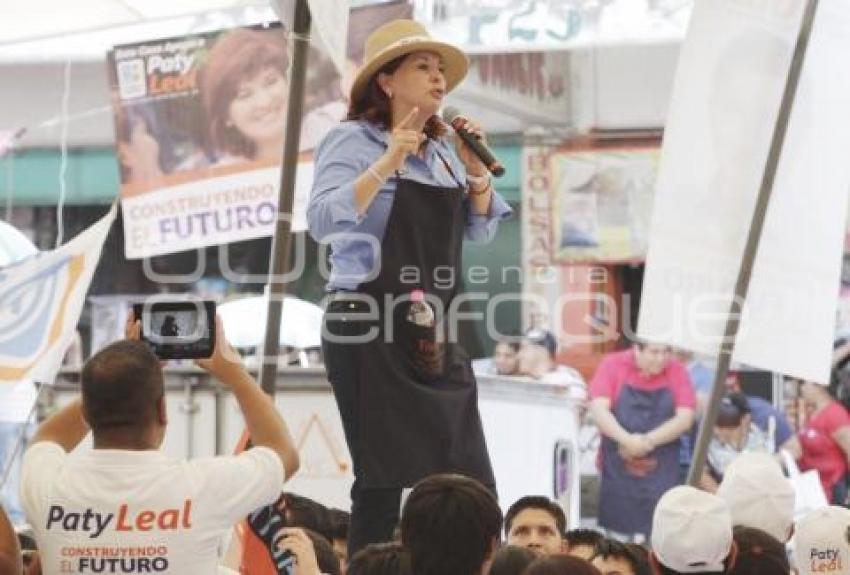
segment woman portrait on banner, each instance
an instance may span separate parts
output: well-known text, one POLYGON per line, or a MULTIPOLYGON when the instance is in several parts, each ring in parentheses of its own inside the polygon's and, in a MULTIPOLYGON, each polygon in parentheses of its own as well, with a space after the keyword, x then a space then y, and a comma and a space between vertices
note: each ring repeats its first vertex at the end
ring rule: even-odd
POLYGON ((813 469, 817 470, 828 501, 838 505, 845 505, 847 500, 847 490, 846 479, 850 457, 850 415, 844 405, 835 399, 834 384, 826 386, 811 382, 800 382, 800 393, 806 408, 807 419, 794 438, 788 441, 784 448, 796 459, 801 471, 813 469))
MULTIPOLYGON (((460 139, 452 145, 438 113, 445 96, 463 80, 469 60, 458 48, 431 39, 422 25, 410 20, 395 20, 378 28, 367 38, 364 62, 352 85, 348 119, 330 132, 316 150, 316 174, 308 209, 309 229, 316 240, 331 246, 331 269, 322 346, 328 378, 333 387, 354 466, 349 555, 370 543, 391 539, 398 517, 402 491, 433 472, 458 472, 472 477, 496 489, 477 406, 477 390, 469 359, 461 347, 446 337, 452 318, 443 313, 458 294, 462 240, 489 241, 497 231, 498 221, 510 215, 510 208, 494 190, 485 166, 460 139)), ((468 121, 467 128, 482 139, 480 127, 468 121)))
POLYGON ((281 161, 288 96, 288 59, 284 32, 278 29, 259 30, 240 28, 222 34, 210 50, 200 76, 200 90, 207 121, 208 137, 214 163, 231 163, 248 160, 281 161))

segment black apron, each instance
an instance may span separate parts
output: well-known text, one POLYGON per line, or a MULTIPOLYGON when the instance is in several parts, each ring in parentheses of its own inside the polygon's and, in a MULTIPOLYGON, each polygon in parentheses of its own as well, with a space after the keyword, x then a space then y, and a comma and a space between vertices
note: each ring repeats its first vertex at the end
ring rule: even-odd
POLYGON ((356 389, 338 389, 341 383, 332 381, 353 460, 358 484, 365 488, 409 487, 428 475, 447 472, 460 473, 474 478, 491 487, 495 485, 477 405, 477 389, 469 358, 460 345, 436 338, 436 329, 446 330, 448 321, 443 323, 438 305, 435 328, 421 327, 407 320, 411 292, 420 288, 430 297, 438 298, 446 311, 458 292, 462 243, 468 215, 462 188, 433 186, 399 178, 381 247, 379 275, 357 289, 374 298, 380 308, 379 336, 366 343, 355 344, 358 370, 349 380, 356 380, 356 389), (396 305, 386 305, 386 295, 398 300, 396 305), (445 282, 448 269, 455 275, 452 283, 445 282), (387 320, 391 325, 392 337, 387 337, 387 320), (419 282, 409 282, 417 276, 419 282))
MULTIPOLYGON (((647 538, 651 535, 652 518, 657 501, 669 489, 679 483, 679 441, 674 441, 656 448, 646 457, 629 464, 618 454, 618 445, 612 440, 603 436, 601 443, 602 471, 600 479, 599 514, 599 526, 624 534, 642 533, 647 538)), ((654 429, 674 416, 676 409, 671 390, 664 388, 650 391, 638 389, 625 382, 617 398, 613 413, 621 426, 630 433, 645 433, 654 429)))

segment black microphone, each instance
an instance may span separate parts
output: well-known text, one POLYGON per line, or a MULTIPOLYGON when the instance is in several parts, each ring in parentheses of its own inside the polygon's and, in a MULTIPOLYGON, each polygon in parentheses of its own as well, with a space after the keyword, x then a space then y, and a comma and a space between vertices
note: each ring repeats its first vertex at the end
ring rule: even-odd
POLYGON ((457 108, 451 106, 444 109, 442 116, 444 121, 451 125, 460 138, 464 141, 494 176, 498 177, 502 176, 505 172, 504 166, 495 157, 488 147, 475 135, 471 133, 463 127, 465 119, 457 108))

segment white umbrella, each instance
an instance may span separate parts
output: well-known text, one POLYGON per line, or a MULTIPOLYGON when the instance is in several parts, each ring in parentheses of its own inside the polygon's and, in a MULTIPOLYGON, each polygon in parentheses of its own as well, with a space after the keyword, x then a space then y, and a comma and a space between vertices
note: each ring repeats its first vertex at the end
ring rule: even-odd
POLYGON ((34 244, 22 233, 17 229, 6 222, 0 221, 0 267, 9 265, 37 253, 38 251, 34 244))
MULTIPOLYGON (((266 295, 246 297, 229 301, 216 307, 222 320, 225 333, 229 342, 236 347, 252 347, 261 345, 265 337, 268 301, 266 295)), ((318 305, 290 296, 283 298, 279 344, 301 349, 320 346, 323 310, 318 305)))

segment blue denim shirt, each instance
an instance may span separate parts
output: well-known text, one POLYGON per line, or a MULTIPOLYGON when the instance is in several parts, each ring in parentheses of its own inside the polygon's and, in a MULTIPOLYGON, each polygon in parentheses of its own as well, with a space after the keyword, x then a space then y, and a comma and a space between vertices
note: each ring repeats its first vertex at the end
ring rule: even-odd
MULTIPOLYGON (((315 240, 331 246, 331 275, 326 289, 354 289, 377 274, 375 254, 383 238, 394 197, 398 176, 390 177, 362 216, 357 214, 354 198, 354 181, 387 150, 389 133, 367 121, 345 121, 331 131, 318 146, 315 153, 315 173, 312 191, 307 210, 309 231, 315 240)), ((466 185, 466 170, 448 142, 442 139, 427 141, 424 159, 418 156, 408 156, 402 177, 428 185, 446 187, 456 187, 460 184, 466 185), (451 173, 446 167, 444 160, 451 166, 451 173)), ((465 232, 465 238, 479 242, 488 242, 494 237, 499 221, 509 216, 512 210, 500 195, 494 191, 488 215, 476 215, 469 210, 468 197, 464 200, 469 214, 465 232)))

